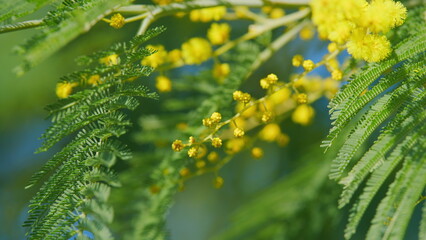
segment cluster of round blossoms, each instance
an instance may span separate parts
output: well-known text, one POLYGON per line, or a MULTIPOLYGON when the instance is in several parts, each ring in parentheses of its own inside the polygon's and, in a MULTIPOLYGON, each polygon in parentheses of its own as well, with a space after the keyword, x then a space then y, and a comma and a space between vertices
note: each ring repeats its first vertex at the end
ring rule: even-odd
POLYGON ((391 50, 391 46, 389 40, 383 35, 391 29, 400 25, 405 21, 407 9, 399 2, 395 2, 391 0, 373 0, 369 2, 365 0, 314 0, 311 2, 313 23, 318 27, 319 36, 324 39, 327 39, 338 44, 347 49, 352 56, 357 59, 362 59, 369 62, 377 62, 382 60, 390 54, 391 50))
POLYGON ((322 79, 315 77, 303 77, 294 82, 287 83, 281 82, 275 74, 270 74, 259 80, 259 86, 267 91, 264 97, 256 99, 246 92, 237 90, 231 95, 235 103, 235 115, 225 119, 220 112, 214 112, 209 116, 201 120, 205 129, 198 137, 190 136, 188 141, 176 140, 172 143, 172 149, 177 152, 185 151, 193 164, 183 168, 179 172, 183 181, 191 177, 210 172, 215 173, 214 187, 221 187, 225 180, 218 175, 218 171, 236 154, 248 148, 253 158, 258 159, 263 157, 264 153, 262 149, 255 144, 259 141, 274 142, 283 147, 289 143, 290 139, 288 135, 282 132, 281 127, 275 120, 277 116, 282 116, 289 112, 293 122, 302 125, 307 125, 311 123, 315 114, 314 110, 309 104, 325 94, 337 91, 337 84, 331 89, 329 84, 325 84, 322 79), (253 134, 245 134, 249 131, 253 131, 253 134))

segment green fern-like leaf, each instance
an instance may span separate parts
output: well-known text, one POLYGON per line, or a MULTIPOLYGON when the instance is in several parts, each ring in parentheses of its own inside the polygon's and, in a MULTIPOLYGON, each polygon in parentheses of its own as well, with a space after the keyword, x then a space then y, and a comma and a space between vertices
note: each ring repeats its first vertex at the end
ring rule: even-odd
MULTIPOLYGON (((43 19, 43 27, 39 33, 18 48, 17 52, 23 55, 24 61, 16 70, 18 74, 22 74, 31 68, 81 34, 87 31, 103 17, 111 13, 113 9, 130 3, 132 0, 88 0, 86 1, 64 1, 46 15, 43 19)), ((9 15, 6 13, 5 18, 9 15)))
MULTIPOLYGON (((144 77, 151 73, 151 68, 140 68, 138 63, 146 54, 140 54, 137 62, 134 52, 141 53, 135 44, 131 44, 116 53, 122 59, 127 59, 128 54, 132 56, 131 60, 124 60, 119 64, 111 66, 103 66, 95 63, 89 68, 71 75, 64 78, 68 81, 81 84, 82 90, 48 107, 51 114, 53 125, 43 134, 44 144, 38 151, 46 151, 65 137, 70 135, 74 136, 72 141, 50 159, 31 179, 28 188, 44 181, 41 187, 30 203, 29 216, 24 225, 29 228, 28 235, 29 239, 66 239, 73 237, 80 239, 88 239, 83 232, 88 231, 97 239, 114 239, 108 225, 113 221, 113 209, 107 202, 111 187, 119 187, 120 183, 110 168, 114 165, 117 159, 127 160, 131 158, 131 153, 128 148, 116 139, 126 132, 126 128, 131 124, 123 109, 134 110, 140 103, 135 97, 156 98, 155 94, 151 93, 133 77, 144 77), (100 74, 100 85, 88 86, 82 79, 92 74, 100 74), (122 69, 139 69, 139 75, 135 76, 135 72, 119 71, 122 69), (128 81, 131 76, 133 82, 128 81)), ((148 32, 144 39, 154 36, 163 31, 162 27, 148 32)), ((140 40, 137 44, 144 43, 140 40)))
POLYGON ((361 72, 351 77, 350 82, 342 88, 330 104, 331 110, 332 127, 328 136, 322 145, 338 152, 333 160, 330 172, 330 178, 338 180, 344 187, 339 203, 339 207, 343 207, 349 203, 357 190, 365 183, 361 194, 356 200, 352 208, 345 234, 346 239, 351 238, 370 204, 384 184, 397 171, 396 177, 390 185, 385 198, 381 200, 371 226, 367 235, 367 239, 403 239, 414 208, 426 185, 426 180, 424 176, 426 156, 424 151, 426 143, 426 128, 424 123, 426 119, 426 93, 425 89, 426 79, 426 29, 425 20, 417 13, 426 11, 424 6, 409 11, 406 25, 418 27, 414 32, 404 25, 390 33, 395 46, 394 53, 388 59, 381 62, 367 65, 361 72), (373 140, 377 136, 373 144, 358 158, 361 147, 373 140), (342 131, 348 132, 347 137, 342 131), (403 34, 408 37, 402 38, 403 34), (344 143, 339 145, 339 141, 344 143))

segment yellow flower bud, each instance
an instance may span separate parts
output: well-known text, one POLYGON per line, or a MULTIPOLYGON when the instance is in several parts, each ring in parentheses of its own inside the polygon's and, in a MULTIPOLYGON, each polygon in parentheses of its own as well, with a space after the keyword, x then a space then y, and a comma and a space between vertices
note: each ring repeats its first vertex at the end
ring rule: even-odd
POLYGON ((175 140, 172 144, 172 149, 177 152, 179 152, 185 147, 181 140, 175 140))
POLYGON ((258 147, 253 147, 255 148, 252 148, 251 152, 251 156, 256 159, 258 159, 262 158, 264 153, 262 149, 258 147))
POLYGON ((297 67, 301 66, 304 59, 303 58, 301 55, 295 55, 292 59, 292 65, 296 67, 297 67))
POLYGON ((236 127, 238 128, 235 128, 233 133, 235 137, 239 138, 240 137, 244 136, 245 133, 243 129, 236 127))
POLYGON ((160 75, 161 76, 156 77, 156 85, 155 85, 159 92, 170 92, 172 89, 172 83, 170 79, 168 77, 160 75))
POLYGON ((216 137, 212 139, 212 146, 216 148, 218 148, 222 146, 222 140, 220 138, 216 137))
POLYGON ((109 25, 112 27, 116 29, 118 29, 124 26, 125 22, 125 18, 119 13, 118 13, 116 14, 115 14, 111 17, 109 25))
POLYGON ((311 60, 306 60, 304 61, 303 61, 302 65, 305 71, 309 72, 313 70, 315 66, 314 62, 311 60))
POLYGON ((188 152, 188 156, 191 157, 196 157, 198 152, 197 148, 193 147, 189 149, 188 152))

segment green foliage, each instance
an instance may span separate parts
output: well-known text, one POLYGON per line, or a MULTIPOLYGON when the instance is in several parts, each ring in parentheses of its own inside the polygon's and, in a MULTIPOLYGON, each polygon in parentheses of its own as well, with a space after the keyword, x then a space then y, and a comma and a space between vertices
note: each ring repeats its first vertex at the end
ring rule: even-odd
MULTIPOLYGON (((184 108, 176 108, 177 102, 173 106, 164 100, 160 117, 142 117, 141 122, 144 129, 135 136, 138 142, 148 144, 166 142, 163 147, 156 145, 152 152, 148 151, 131 161, 131 168, 121 173, 123 185, 132 184, 135 178, 139 178, 145 173, 147 177, 139 184, 133 188, 121 189, 116 189, 117 193, 114 195, 131 196, 135 197, 115 199, 114 204, 118 207, 126 206, 123 218, 128 218, 128 213, 133 212, 134 224, 129 230, 128 226, 115 226, 120 229, 127 229, 127 231, 119 231, 127 234, 122 239, 137 239, 141 238, 152 239, 166 239, 166 234, 164 230, 167 211, 180 187, 179 183, 180 177, 179 170, 190 165, 186 152, 174 153, 170 151, 170 139, 176 138, 187 139, 192 135, 201 132, 205 127, 200 124, 201 118, 219 110, 225 110, 232 102, 232 92, 238 89, 242 83, 249 75, 259 53, 260 48, 258 44, 250 42, 240 43, 225 59, 231 66, 233 70, 222 85, 212 84, 214 80, 211 76, 211 71, 202 72, 197 78, 188 75, 184 81, 175 81, 175 85, 181 84, 186 86, 180 86, 193 96, 202 95, 203 101, 196 107, 183 103, 184 108), (190 126, 194 126, 183 131, 176 129, 175 124, 180 121, 188 122, 190 126), (147 190, 147 185, 158 187, 161 191, 157 193, 147 190), (204 85, 204 88, 190 86, 195 84, 204 85), (141 159, 144 159, 145 164, 141 163, 141 159), (163 119, 174 119, 169 121, 163 119), (209 89, 207 92, 202 89, 209 89), (178 114, 184 112, 188 114, 178 114)), ((224 116, 232 114, 224 111, 224 116)), ((172 101, 180 101, 175 97, 172 101)), ((120 220, 115 224, 120 225, 120 220)), ((126 225, 126 221, 121 224, 126 225)))
POLYGON ((330 178, 338 180, 344 186, 339 203, 340 208, 347 205, 358 189, 362 189, 362 193, 357 199, 352 208, 345 234, 348 239, 353 235, 365 212, 387 180, 393 181, 390 185, 385 198, 381 200, 366 239, 402 239, 414 208, 426 185, 426 180, 424 176, 426 157, 425 153, 426 139, 425 119, 426 93, 425 89, 426 77, 426 27, 424 19, 420 13, 425 11, 424 6, 409 12, 406 24, 393 32, 392 39, 396 45, 392 56, 383 62, 368 65, 360 72, 352 77, 349 83, 342 88, 330 104, 333 124, 324 146, 339 150, 333 161, 330 172, 330 178), (357 153, 362 145, 376 137, 377 138, 367 151, 357 160, 357 153), (339 140, 344 142, 342 146, 338 145, 339 140), (342 134, 343 129, 350 134, 342 134), (395 179, 390 178, 396 172, 395 179))
POLYGON ((139 62, 142 58, 149 55, 150 51, 139 48, 140 44, 163 31, 163 28, 155 28, 143 36, 136 37, 128 44, 120 44, 106 51, 100 52, 88 57, 103 56, 113 50, 120 60, 119 64, 105 65, 92 61, 89 67, 65 77, 63 81, 79 83, 84 89, 48 107, 53 124, 43 135, 44 143, 39 152, 47 150, 69 135, 73 136, 72 141, 50 159, 33 177, 30 181, 29 187, 39 183, 47 177, 36 196, 31 201, 28 220, 24 223, 29 229, 28 235, 30 239, 67 239, 72 236, 83 239, 87 237, 82 232, 87 231, 93 234, 96 239, 113 239, 108 226, 113 221, 113 210, 107 203, 111 187, 121 186, 111 168, 118 158, 125 160, 131 159, 131 151, 116 139, 124 134, 131 123, 126 116, 126 110, 134 110, 139 104, 137 97, 157 99, 156 94, 150 93, 145 87, 141 86, 138 78, 150 75, 152 68, 140 66, 139 62), (88 77, 96 74, 100 75, 100 84, 90 87, 85 81, 88 77), (135 58, 138 53, 140 58, 135 58))
MULTIPOLYGON (((19 54, 23 55, 23 62, 16 70, 17 74, 22 74, 27 71, 32 67, 61 48, 81 34, 90 30, 92 26, 98 22, 103 17, 109 14, 114 9, 123 5, 129 4, 132 0, 86 0, 82 1, 72 0, 68 0, 58 4, 56 8, 48 12, 40 24, 42 27, 40 32, 20 46, 15 49, 19 54)), ((5 8, 4 16, 0 11, 0 19, 7 19, 13 16, 18 17, 30 13, 40 7, 49 3, 49 1, 41 1, 34 4, 26 1, 21 5, 9 1, 12 9, 5 8), (15 16, 17 12, 22 13, 15 16)), ((27 22, 15 23, 8 27, 4 26, 1 29, 5 31, 26 27, 27 22)))

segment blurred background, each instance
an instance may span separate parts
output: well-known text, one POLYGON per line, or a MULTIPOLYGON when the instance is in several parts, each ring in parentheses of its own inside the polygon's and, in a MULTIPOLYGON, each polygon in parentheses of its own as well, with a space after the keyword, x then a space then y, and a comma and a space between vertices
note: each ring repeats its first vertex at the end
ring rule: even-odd
MULTIPOLYGON (((22 61, 13 51, 15 46, 21 43, 36 33, 37 29, 18 31, 0 35, 0 182, 0 240, 25 239, 25 230, 21 226, 26 217, 27 204, 37 189, 24 189, 30 177, 61 145, 46 153, 33 154, 41 143, 38 139, 50 123, 43 107, 56 101, 55 86, 60 77, 79 68, 74 61, 76 57, 102 49, 116 42, 129 40, 137 30, 139 23, 128 24, 118 31, 109 27, 106 23, 100 22, 89 32, 80 36, 58 52, 19 78, 12 70, 22 61)), ((327 99, 322 99, 314 104, 317 111, 314 124, 307 127, 297 126, 289 121, 282 123, 285 132, 290 136, 290 144, 284 148, 280 148, 275 145, 264 144, 265 156, 262 160, 253 160, 248 153, 241 153, 221 171, 226 182, 224 188, 217 190, 211 186, 211 176, 204 176, 188 181, 185 191, 176 195, 175 204, 170 210, 167 227, 172 239, 200 240, 206 239, 227 228, 233 211, 276 181, 282 178, 304 164, 301 158, 308 147, 319 154, 319 143, 326 134, 329 125, 326 110, 327 99)), ((272 72, 280 76, 288 76, 291 71, 291 55, 303 53, 314 60, 319 60, 326 50, 325 44, 315 40, 309 44, 298 39, 280 51, 248 80, 245 87, 255 89, 259 79, 272 72)), ((162 44, 168 49, 178 48, 182 42, 193 36, 205 36, 209 23, 190 23, 186 17, 175 21, 168 19, 160 20, 155 25, 164 25, 169 29, 154 41, 162 44)), ((247 31, 248 21, 232 22, 232 36, 236 37, 247 31)), ((48 9, 42 10, 22 20, 41 18, 48 9)), ((153 79, 146 84, 154 89, 153 79)), ((330 237, 340 235, 329 230, 330 237)), ((321 155, 316 155, 316 161, 321 161, 321 155)), ((317 74, 322 74, 320 70, 317 74)))
MULTIPOLYGON (((250 228, 250 220, 259 217, 265 219, 276 214, 275 224, 262 223, 265 236, 271 236, 268 231, 275 232, 278 240, 287 231, 289 236, 300 236, 292 239, 342 239, 347 209, 337 211, 336 203, 339 191, 335 184, 326 178, 328 168, 319 145, 326 135, 330 125, 327 107, 328 99, 322 98, 312 105, 316 111, 315 119, 310 126, 303 127, 286 120, 281 125, 283 131, 290 136, 290 144, 282 149, 275 144, 262 144, 266 156, 260 160, 255 160, 246 152, 237 155, 221 172, 226 184, 219 190, 212 187, 212 175, 206 175, 187 181, 185 190, 175 195, 175 203, 168 213, 167 229, 172 240, 204 240, 215 236, 219 239, 232 236, 232 232, 220 234, 234 227, 236 222, 243 227, 250 228), (249 205, 254 202, 260 202, 260 208, 253 210, 249 205), (303 231, 308 227, 316 230, 310 233, 303 231), (314 190, 305 186, 311 185, 319 184, 314 190), (245 205, 250 212, 244 210, 245 205)), ((126 24, 121 30, 116 30, 100 21, 91 31, 80 36, 54 55, 19 78, 12 71, 20 62, 20 57, 13 53, 14 46, 24 41, 37 32, 37 29, 0 34, 0 240, 25 239, 25 230, 21 226, 26 217, 27 205, 32 196, 37 189, 24 189, 30 177, 61 145, 46 153, 34 155, 34 151, 40 146, 39 138, 50 123, 43 108, 56 100, 55 86, 60 77, 79 68, 73 60, 77 57, 102 49, 116 42, 129 40, 137 31, 139 23, 126 24)), ((277 53, 248 79, 243 88, 252 90, 257 89, 259 79, 270 73, 274 73, 286 79, 295 71, 291 66, 292 55, 299 54, 318 62, 326 51, 326 43, 316 39, 306 42, 298 38, 277 53)), ((153 25, 164 25, 169 29, 152 43, 165 44, 167 49, 177 48, 190 37, 205 36, 209 23, 193 23, 185 18, 162 19, 153 25)), ((248 21, 232 22, 232 39, 247 31, 248 21)), ((32 19, 43 16, 48 9, 44 9, 25 19, 32 19)), ((321 68, 312 73, 325 76, 327 72, 321 68)), ((146 84, 154 90, 154 81, 150 78, 146 84)), ((156 111, 152 106, 143 110, 149 112, 156 111)), ((180 74, 191 73, 189 68, 180 74)), ((273 239, 260 236, 256 239, 273 239)), ((414 218, 420 218, 417 212, 414 218)))

